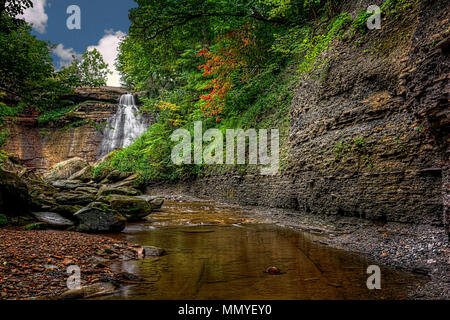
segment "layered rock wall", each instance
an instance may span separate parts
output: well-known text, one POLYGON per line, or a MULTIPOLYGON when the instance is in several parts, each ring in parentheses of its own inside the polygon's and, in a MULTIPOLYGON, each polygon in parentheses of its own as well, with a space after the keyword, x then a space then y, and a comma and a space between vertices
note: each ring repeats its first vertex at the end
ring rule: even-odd
MULTIPOLYGON (((245 174, 210 175, 171 186, 174 190, 242 204, 289 208, 314 214, 355 216, 374 220, 449 225, 448 167, 449 111, 448 107, 450 67, 449 52, 450 2, 422 1, 408 9, 407 15, 383 20, 382 30, 369 31, 355 41, 338 41, 323 58, 328 62, 325 68, 319 71, 319 77, 306 77, 298 84, 290 113, 291 122, 289 164, 279 175, 272 177, 245 174)), ((342 9, 355 15, 369 6, 374 1, 348 1, 342 9)))

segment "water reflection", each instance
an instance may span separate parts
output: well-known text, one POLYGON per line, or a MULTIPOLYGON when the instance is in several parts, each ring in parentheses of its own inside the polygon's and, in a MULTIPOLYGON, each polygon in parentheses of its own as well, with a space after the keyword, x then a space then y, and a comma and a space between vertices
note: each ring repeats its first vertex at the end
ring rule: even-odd
POLYGON ((315 236, 271 225, 243 219, 240 213, 230 209, 202 203, 169 203, 163 212, 154 215, 151 221, 145 224, 128 228, 126 239, 131 242, 165 248, 169 254, 157 259, 123 262, 119 267, 140 274, 144 279, 143 283, 125 288, 119 295, 111 298, 154 299, 322 299, 395 299, 403 295, 412 287, 418 285, 421 279, 413 275, 382 267, 382 290, 369 291, 366 286, 367 275, 366 270, 371 263, 361 256, 338 250, 319 244, 315 236), (283 275, 269 275, 263 271, 270 266, 281 268, 283 275))

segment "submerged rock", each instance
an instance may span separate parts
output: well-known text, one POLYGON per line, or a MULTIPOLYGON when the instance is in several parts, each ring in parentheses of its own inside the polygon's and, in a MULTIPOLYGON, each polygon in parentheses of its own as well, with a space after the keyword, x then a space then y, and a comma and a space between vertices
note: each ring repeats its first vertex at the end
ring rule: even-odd
POLYGON ((73 226, 74 224, 73 222, 67 219, 56 213, 50 212, 33 212, 32 215, 34 216, 40 221, 52 227, 59 228, 67 228, 73 226))
POLYGON ((157 257, 162 256, 166 253, 165 249, 157 247, 151 246, 145 246, 141 247, 144 249, 144 256, 147 257, 157 257))
POLYGON ((48 181, 63 180, 67 179, 73 175, 89 165, 86 160, 76 157, 56 164, 50 168, 49 172, 44 175, 43 178, 48 181))
POLYGON ((80 223, 78 230, 82 232, 95 233, 117 233, 122 231, 125 227, 126 219, 121 215, 117 212, 113 210, 107 205, 103 203, 99 202, 93 202, 86 207, 77 212, 74 216, 80 223))

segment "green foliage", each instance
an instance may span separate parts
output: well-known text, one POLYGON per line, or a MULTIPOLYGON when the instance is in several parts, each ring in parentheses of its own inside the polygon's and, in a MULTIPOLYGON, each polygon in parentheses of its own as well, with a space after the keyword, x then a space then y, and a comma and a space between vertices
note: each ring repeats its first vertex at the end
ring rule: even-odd
POLYGON ((28 231, 35 231, 46 230, 46 226, 44 224, 40 223, 33 223, 35 224, 30 224, 26 226, 25 225, 25 230, 28 231))
POLYGON ((8 223, 8 221, 5 215, 4 214, 0 214, 0 227, 3 227, 7 225, 8 223))
POLYGON ((327 29, 324 33, 313 36, 311 40, 303 39, 303 45, 301 48, 303 57, 298 70, 301 73, 309 73, 314 69, 322 67, 326 60, 321 55, 328 50, 330 45, 333 41, 342 37, 344 28, 351 19, 350 15, 347 13, 342 13, 333 19, 331 23, 327 27, 327 29))
POLYGON ((69 84, 72 87, 80 87, 85 86, 94 87, 105 86, 108 74, 110 73, 108 69, 108 64, 104 62, 103 57, 97 49, 93 49, 85 52, 80 60, 75 58, 70 66, 62 68, 58 73, 57 77, 62 81, 69 84))

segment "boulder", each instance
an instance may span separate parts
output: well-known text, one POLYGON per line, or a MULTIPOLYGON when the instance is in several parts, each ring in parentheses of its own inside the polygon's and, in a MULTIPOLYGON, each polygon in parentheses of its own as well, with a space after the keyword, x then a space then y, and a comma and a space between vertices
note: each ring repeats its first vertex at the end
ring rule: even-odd
POLYGON ((51 167, 48 173, 43 176, 44 180, 48 181, 65 180, 89 165, 86 160, 77 157, 59 163, 51 167))
POLYGON ((33 212, 32 215, 34 216, 40 221, 52 227, 57 228, 68 228, 74 225, 75 224, 71 221, 67 219, 56 213, 50 212, 33 212))
POLYGON ((24 215, 30 212, 32 205, 32 200, 30 196, 28 187, 24 180, 20 178, 17 174, 10 172, 4 170, 0 168, 0 211, 4 214, 8 216, 17 216, 24 215))
POLYGON ((94 168, 91 166, 89 165, 75 173, 71 176, 70 175, 69 180, 75 180, 83 182, 87 182, 93 179, 94 173, 94 168))
POLYGON ((75 213, 74 217, 80 222, 80 226, 79 230, 85 231, 91 233, 117 233, 122 231, 125 227, 126 219, 117 212, 112 210, 110 207, 103 203, 97 202, 93 202, 86 207, 75 213))
POLYGON ((55 199, 58 205, 86 205, 90 203, 94 202, 96 197, 94 195, 82 192, 77 192, 71 191, 73 192, 62 192, 55 195, 55 199))
POLYGON ((107 198, 113 210, 117 211, 127 218, 127 220, 133 221, 134 220, 138 220, 147 216, 151 213, 152 209, 151 205, 146 201, 142 199, 135 197, 126 196, 120 195, 110 195, 105 198, 107 198))
POLYGON ((97 195, 100 196, 106 196, 114 194, 116 195, 137 196, 142 194, 140 191, 133 188, 127 187, 117 187, 105 185, 100 188, 100 189, 97 195))
POLYGON ((165 200, 159 197, 147 195, 141 195, 143 196, 139 196, 135 197, 138 198, 142 199, 146 201, 151 205, 152 209, 153 210, 157 210, 161 208, 165 200))

